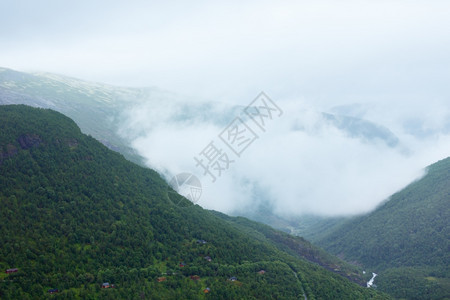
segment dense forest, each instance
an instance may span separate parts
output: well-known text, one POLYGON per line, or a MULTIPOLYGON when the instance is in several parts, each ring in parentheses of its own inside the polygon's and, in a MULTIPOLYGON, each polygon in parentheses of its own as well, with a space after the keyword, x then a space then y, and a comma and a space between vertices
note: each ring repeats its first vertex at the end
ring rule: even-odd
MULTIPOLYGON (((340 269, 340 260, 323 255, 307 242, 242 219, 233 219, 205 210, 173 193, 163 179, 155 171, 135 165, 89 136, 84 135, 73 121, 61 114, 51 110, 33 108, 21 105, 0 106, 0 270, 0 299, 204 299, 298 299, 306 297, 310 299, 388 299, 390 297, 373 289, 365 288, 330 270, 330 265, 340 269), (184 205, 173 205, 181 201, 184 205)), ((342 265, 341 269, 356 282, 358 270, 342 265)))
POLYGON ((450 208, 450 157, 429 166, 425 176, 394 195, 373 212, 368 215, 355 218, 346 222, 320 240, 318 244, 322 246, 327 250, 349 261, 355 261, 367 267, 375 270, 379 275, 375 281, 379 289, 390 293, 398 298, 419 299, 437 299, 450 298, 450 208))

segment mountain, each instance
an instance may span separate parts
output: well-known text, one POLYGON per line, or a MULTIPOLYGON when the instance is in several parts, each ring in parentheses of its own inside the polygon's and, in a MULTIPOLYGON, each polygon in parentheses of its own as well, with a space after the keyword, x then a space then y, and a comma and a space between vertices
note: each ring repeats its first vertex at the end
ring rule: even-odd
POLYGON ((80 127, 83 132, 93 136, 111 149, 122 153, 129 159, 138 163, 142 163, 142 159, 129 145, 130 140, 118 134, 119 126, 123 117, 121 112, 132 104, 138 103, 144 99, 147 100, 153 97, 161 97, 162 92, 155 89, 120 88, 98 83, 87 82, 72 78, 48 73, 37 73, 31 74, 19 72, 10 69, 0 68, 0 104, 24 104, 37 107, 54 109, 72 118, 80 127))
POLYGON ((275 229, 267 225, 253 221, 243 217, 232 217, 219 212, 214 212, 215 215, 251 235, 257 238, 263 237, 273 243, 275 247, 280 250, 291 254, 300 258, 306 259, 319 265, 329 270, 339 274, 363 286, 365 286, 368 280, 367 276, 362 276, 362 269, 356 266, 347 263, 317 247, 301 237, 288 234, 275 229))
POLYGON ((0 267, 8 271, 0 273, 0 299, 38 299, 51 297, 75 299, 203 299, 209 297, 216 299, 300 299, 390 299, 387 295, 362 287, 335 273, 320 266, 328 264, 337 269, 353 272, 333 257, 321 254, 317 249, 307 249, 307 242, 243 219, 230 219, 215 212, 207 211, 176 194, 156 172, 129 162, 122 155, 110 150, 90 136, 84 135, 74 121, 56 111, 20 105, 0 105, 0 241, 0 267))
POLYGON ((119 134, 124 122, 128 121, 126 113, 127 109, 146 103, 156 107, 171 105, 175 103, 180 107, 174 114, 169 116, 171 122, 183 122, 194 117, 201 120, 210 119, 226 125, 240 107, 223 108, 219 113, 210 103, 202 103, 197 105, 190 103, 179 103, 178 97, 168 92, 162 91, 156 88, 130 88, 118 87, 105 84, 89 82, 65 76, 48 73, 24 73, 0 67, 0 104, 24 104, 29 106, 53 109, 67 115, 79 125, 83 133, 91 135, 112 150, 120 152, 128 159, 139 164, 144 165, 143 159, 130 146, 133 137, 140 134, 135 132, 131 136, 127 134, 119 134))
POLYGON ((321 114, 328 122, 344 132, 351 137, 360 139, 364 141, 377 140, 384 142, 387 146, 391 147, 395 147, 399 144, 399 140, 389 129, 385 127, 368 121, 363 119, 344 115, 325 113, 321 114))
POLYGON ((263 202, 261 202, 259 206, 252 208, 254 209, 241 214, 237 211, 232 215, 240 215, 255 221, 266 224, 272 227, 295 236, 302 237, 314 243, 338 226, 348 220, 350 217, 339 216, 335 217, 321 216, 309 214, 305 214, 298 216, 279 216, 274 213, 271 205, 263 202))
MULTIPOLYGON (((130 109, 145 104, 156 109, 173 105, 177 108, 167 113, 166 120, 172 124, 185 124, 190 122, 209 122, 222 127, 228 125, 231 120, 238 115, 244 120, 249 117, 242 113, 244 106, 226 104, 222 103, 195 101, 154 88, 127 88, 89 82, 61 75, 46 73, 24 73, 0 67, 0 104, 24 104, 36 107, 50 108, 65 114, 76 122, 84 133, 91 135, 111 149, 119 152, 132 161, 143 165, 143 159, 129 145, 135 137, 143 133, 119 134, 125 123, 133 122, 125 112, 130 109)), ((338 110, 326 113, 317 112, 317 119, 341 131, 347 136, 364 141, 379 141, 393 148, 399 144, 399 140, 388 128, 363 119, 345 115, 345 111, 338 110)), ((292 131, 305 131, 301 116, 293 125, 292 131)))
POLYGON ((375 281, 379 289, 390 293, 399 298, 418 299, 435 299, 450 298, 450 167, 450 157, 428 167, 425 176, 394 195, 370 214, 354 218, 345 222, 317 241, 318 244, 328 251, 346 260, 360 264, 367 268, 373 269, 378 275, 375 281))

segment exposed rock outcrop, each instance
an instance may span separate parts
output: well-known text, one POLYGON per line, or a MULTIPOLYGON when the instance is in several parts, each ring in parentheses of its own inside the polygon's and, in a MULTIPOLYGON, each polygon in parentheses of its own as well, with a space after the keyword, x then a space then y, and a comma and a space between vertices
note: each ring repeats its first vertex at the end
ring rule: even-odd
POLYGON ((42 140, 38 135, 34 134, 24 134, 19 137, 18 140, 17 140, 22 149, 26 150, 34 147, 38 147, 42 142, 42 140))

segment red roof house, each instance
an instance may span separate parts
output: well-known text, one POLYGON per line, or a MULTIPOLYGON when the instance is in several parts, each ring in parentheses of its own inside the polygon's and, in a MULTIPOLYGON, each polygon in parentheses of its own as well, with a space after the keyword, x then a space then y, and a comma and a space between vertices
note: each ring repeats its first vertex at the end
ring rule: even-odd
POLYGON ((12 273, 18 272, 18 268, 9 268, 11 269, 7 269, 6 272, 7 274, 12 273))

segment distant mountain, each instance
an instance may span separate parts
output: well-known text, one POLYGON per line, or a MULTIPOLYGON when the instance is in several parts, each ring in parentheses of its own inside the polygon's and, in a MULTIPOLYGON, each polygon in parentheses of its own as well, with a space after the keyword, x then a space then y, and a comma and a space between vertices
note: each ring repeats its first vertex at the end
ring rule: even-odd
POLYGON ((142 158, 129 146, 130 140, 119 135, 118 131, 122 118, 121 112, 130 105, 156 96, 162 93, 155 89, 120 88, 98 83, 87 82, 72 78, 48 73, 41 73, 29 74, 8 69, 0 68, 0 104, 24 104, 36 107, 50 108, 67 115, 77 123, 84 133, 91 135, 113 150, 118 151, 134 162, 142 163, 142 158))
POLYGON ((372 213, 352 219, 337 227, 319 240, 318 244, 330 252, 346 260, 351 261, 372 269, 379 274, 375 281, 380 289, 401 298, 416 299, 441 299, 445 297, 450 297, 450 158, 446 158, 428 167, 426 176, 410 185, 394 195, 372 213))
POLYGON ((0 266, 0 299, 42 299, 50 297, 77 299, 201 299, 208 298, 220 299, 389 299, 375 290, 362 287, 335 273, 347 274, 353 279, 358 279, 355 270, 315 248, 307 242, 241 218, 235 219, 204 210, 173 192, 156 172, 133 164, 90 137, 83 134, 71 119, 55 111, 19 105, 0 106, 0 266))
MULTIPOLYGON (((197 122, 208 122, 222 126, 226 126, 238 114, 243 119, 248 118, 241 111, 246 107, 212 102, 196 102, 153 88, 125 88, 89 82, 60 75, 45 73, 37 73, 29 74, 8 69, 0 68, 0 104, 24 104, 36 107, 51 108, 68 116, 76 122, 84 133, 91 135, 113 150, 120 152, 132 161, 143 164, 142 158, 130 147, 131 137, 118 133, 126 118, 124 111, 144 103, 150 103, 156 107, 161 107, 175 103, 179 107, 166 118, 172 123, 184 123, 190 120, 197 122)), ((340 130, 350 137, 366 141, 380 141, 391 147, 397 146, 399 140, 388 128, 363 119, 345 115, 338 111, 334 113, 325 113, 317 112, 318 117, 328 124, 340 130)), ((294 125, 292 130, 297 131, 305 130, 301 125, 294 125)))
POLYGON ((396 147, 399 143, 399 139, 387 128, 383 126, 375 124, 364 119, 358 118, 342 115, 326 113, 322 113, 323 117, 332 125, 348 134, 350 137, 355 138, 361 139, 364 141, 374 141, 378 140, 383 142, 390 147, 396 147))

